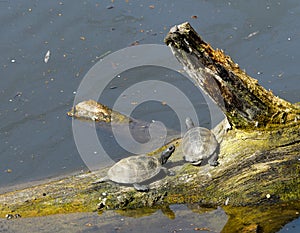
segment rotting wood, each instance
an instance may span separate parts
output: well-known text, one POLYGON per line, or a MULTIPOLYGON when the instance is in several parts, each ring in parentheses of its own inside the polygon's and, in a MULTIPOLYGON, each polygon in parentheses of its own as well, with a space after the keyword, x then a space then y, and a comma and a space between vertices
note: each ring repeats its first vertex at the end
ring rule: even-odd
POLYGON ((285 124, 296 120, 300 120, 299 113, 299 108, 292 104, 278 97, 274 96, 272 92, 265 89, 259 85, 257 80, 250 77, 241 69, 237 63, 233 62, 229 56, 225 55, 223 51, 218 49, 215 50, 199 36, 189 23, 184 23, 172 28, 165 39, 165 43, 169 46, 176 57, 183 65, 190 76, 216 103, 223 110, 232 126, 238 128, 252 128, 255 126, 263 127, 280 124, 285 124))

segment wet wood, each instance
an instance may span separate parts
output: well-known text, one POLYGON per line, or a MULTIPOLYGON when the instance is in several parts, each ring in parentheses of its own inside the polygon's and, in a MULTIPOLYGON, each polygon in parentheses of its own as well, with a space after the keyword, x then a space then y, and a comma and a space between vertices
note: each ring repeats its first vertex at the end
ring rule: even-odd
MULTIPOLYGON (((206 206, 224 206, 231 219, 226 226, 224 232, 241 232, 241 229, 250 232, 273 232, 286 222, 298 216, 300 207, 292 203, 300 201, 300 123, 300 107, 279 98, 259 85, 257 81, 249 76, 227 55, 220 50, 215 50, 198 35, 187 22, 171 29, 165 40, 167 44, 192 78, 221 108, 232 128, 224 134, 226 127, 221 127, 213 130, 220 133, 218 137, 220 143, 219 166, 213 167, 207 165, 196 167, 182 162, 181 139, 173 140, 170 144, 176 145, 176 150, 167 165, 177 175, 157 180, 150 184, 150 192, 138 192, 131 187, 120 186, 112 183, 105 183, 91 186, 91 182, 106 174, 105 169, 98 172, 76 175, 28 188, 6 193, 0 195, 0 214, 3 218, 6 213, 19 213, 24 216, 32 216, 79 211, 91 211, 96 210, 136 208, 179 203, 199 203, 206 206), (282 214, 278 209, 286 207, 285 218, 278 218, 282 214), (273 229, 268 228, 266 222, 273 218, 277 220, 272 222, 273 229), (262 210, 270 209, 268 219, 262 210), (248 215, 242 219, 238 217, 245 213, 245 209, 248 215)), ((161 148, 151 154, 157 155, 165 148, 161 148)))

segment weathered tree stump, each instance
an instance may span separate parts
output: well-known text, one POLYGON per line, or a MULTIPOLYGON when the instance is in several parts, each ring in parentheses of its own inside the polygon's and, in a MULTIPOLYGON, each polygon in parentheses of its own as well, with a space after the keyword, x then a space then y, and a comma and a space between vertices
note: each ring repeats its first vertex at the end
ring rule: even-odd
POLYGON ((201 38, 187 22, 183 24, 173 27, 165 39, 165 43, 169 46, 176 57, 183 65, 186 71, 195 82, 199 86, 216 102, 226 115, 231 125, 236 128, 249 128, 253 130, 254 126, 265 128, 273 125, 277 128, 279 124, 287 124, 291 122, 299 120, 299 108, 288 102, 273 95, 271 91, 268 91, 258 84, 257 80, 250 77, 242 70, 240 69, 238 64, 233 62, 231 58, 224 54, 222 50, 215 50, 207 43, 201 39, 201 38))
MULTIPOLYGON (((208 43, 204 42, 187 22, 171 29, 165 41, 191 77, 221 108, 229 121, 231 128, 224 136, 220 145, 219 166, 213 168, 208 166, 195 167, 189 164, 182 164, 181 138, 170 142, 176 145, 176 150, 168 166, 176 172, 176 176, 156 181, 150 185, 150 191, 142 193, 131 188, 109 183, 94 186, 90 183, 106 173, 105 169, 97 173, 90 173, 72 176, 21 190, 0 194, 0 213, 2 217, 9 212, 19 212, 24 216, 32 216, 81 211, 116 209, 147 207, 180 203, 198 203, 208 206, 223 206, 231 217, 223 232, 238 232, 242 229, 254 232, 261 230, 267 232, 273 232, 277 230, 286 222, 296 217, 299 210, 300 191, 300 106, 283 100, 261 87, 256 80, 250 77, 221 50, 214 50, 208 43), (269 218, 276 219, 270 228, 269 218), (276 218, 284 214, 286 218, 276 218)), ((152 154, 158 154, 163 148, 152 154)))

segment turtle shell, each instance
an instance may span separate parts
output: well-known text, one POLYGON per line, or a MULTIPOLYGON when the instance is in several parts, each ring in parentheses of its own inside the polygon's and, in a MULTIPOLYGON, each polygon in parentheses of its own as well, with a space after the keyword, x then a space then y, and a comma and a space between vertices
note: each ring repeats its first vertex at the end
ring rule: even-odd
POLYGON ((106 106, 96 102, 97 101, 92 100, 88 100, 86 101, 82 101, 72 108, 73 109, 66 114, 69 116, 88 120, 97 121, 101 121, 110 122, 110 120, 111 110, 106 106))
POLYGON ((161 164, 157 158, 145 155, 139 155, 137 156, 131 156, 123 159, 118 162, 110 168, 107 174, 108 178, 113 181, 117 183, 132 184, 136 183, 140 183, 149 179, 153 177, 159 173, 161 169, 161 164))
POLYGON ((192 163, 194 162, 201 161, 201 160, 209 158, 216 150, 218 146, 218 143, 214 135, 209 129, 201 127, 194 127, 187 131, 184 136, 182 140, 182 147, 183 153, 185 157, 185 160, 192 163))

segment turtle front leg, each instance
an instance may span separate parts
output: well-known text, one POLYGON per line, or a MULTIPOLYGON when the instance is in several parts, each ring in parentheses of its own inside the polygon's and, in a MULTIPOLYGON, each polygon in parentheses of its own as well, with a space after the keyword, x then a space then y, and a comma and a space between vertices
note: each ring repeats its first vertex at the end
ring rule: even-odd
POLYGON ((175 172, 170 170, 165 167, 162 167, 161 169, 166 175, 170 176, 174 176, 177 174, 175 172))
POLYGON ((106 182, 110 180, 106 175, 105 177, 103 177, 93 182, 92 181, 92 185, 100 183, 106 182))
POLYGON ((218 166, 219 164, 218 160, 217 162, 218 158, 218 154, 216 150, 214 153, 208 161, 209 165, 212 166, 218 166))
POLYGON ((136 183, 132 185, 134 186, 134 188, 138 191, 142 192, 146 192, 149 191, 149 186, 147 185, 143 185, 136 183))

